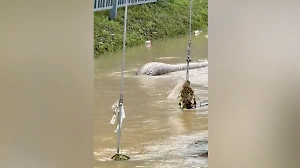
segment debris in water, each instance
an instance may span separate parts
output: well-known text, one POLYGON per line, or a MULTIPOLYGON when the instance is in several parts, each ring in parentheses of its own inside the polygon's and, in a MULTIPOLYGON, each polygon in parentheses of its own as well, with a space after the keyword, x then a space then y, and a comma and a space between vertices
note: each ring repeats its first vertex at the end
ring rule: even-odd
POLYGON ((202 31, 200 30, 201 31, 197 30, 195 31, 194 32, 194 33, 196 36, 200 34, 202 31))
POLYGON ((146 47, 151 47, 151 43, 152 44, 150 40, 147 40, 145 43, 146 47))

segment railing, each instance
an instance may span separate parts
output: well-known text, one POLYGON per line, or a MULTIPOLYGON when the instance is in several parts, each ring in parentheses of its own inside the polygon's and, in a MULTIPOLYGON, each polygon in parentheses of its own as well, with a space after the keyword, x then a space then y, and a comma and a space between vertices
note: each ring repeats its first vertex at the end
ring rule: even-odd
MULTIPOLYGON (((113 8, 114 4, 117 1, 117 8, 120 7, 124 7, 126 4, 126 0, 116 0, 116 1, 114 0, 94 0, 94 12, 104 10, 108 10, 113 8)), ((128 6, 143 4, 156 2, 158 0, 128 0, 128 6)))

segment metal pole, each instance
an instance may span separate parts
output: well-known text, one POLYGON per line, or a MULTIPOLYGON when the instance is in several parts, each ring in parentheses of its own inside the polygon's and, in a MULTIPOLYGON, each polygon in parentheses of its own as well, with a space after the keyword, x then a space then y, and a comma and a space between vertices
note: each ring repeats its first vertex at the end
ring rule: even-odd
POLYGON ((98 2, 99 4, 99 0, 95 0, 95 6, 96 4, 95 8, 98 9, 99 7, 98 2))
POLYGON ((121 122, 123 110, 122 111, 123 101, 123 94, 124 76, 124 69, 125 59, 126 43, 127 25, 127 12, 128 8, 127 4, 127 0, 126 1, 125 9, 124 24, 124 28, 123 43, 122 58, 122 62, 121 79, 120 93, 119 108, 119 113, 118 124, 119 122, 118 131, 118 135, 117 150, 117 154, 120 154, 120 147, 121 129, 121 122))
POLYGON ((110 8, 109 19, 112 20, 116 19, 117 15, 118 1, 119 0, 113 0, 113 5, 111 9, 110 8))

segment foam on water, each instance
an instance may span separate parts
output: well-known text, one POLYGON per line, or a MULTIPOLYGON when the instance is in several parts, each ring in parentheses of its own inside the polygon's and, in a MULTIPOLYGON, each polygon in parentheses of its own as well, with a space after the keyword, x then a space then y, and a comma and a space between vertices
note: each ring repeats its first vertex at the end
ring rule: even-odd
MULTIPOLYGON (((195 155, 208 150, 208 144, 204 143, 196 145, 189 145, 194 143, 199 140, 205 141, 207 134, 207 130, 202 132, 188 135, 182 135, 170 137, 164 141, 159 143, 155 143, 149 144, 145 148, 145 152, 137 151, 134 148, 126 150, 122 150, 122 154, 123 153, 131 157, 130 161, 141 161, 139 160, 145 161, 145 165, 147 162, 151 162, 152 166, 155 161, 155 167, 194 167, 197 165, 196 167, 202 166, 205 167, 207 166, 207 158, 202 157, 194 158, 195 155)), ((109 156, 114 154, 117 150, 112 148, 108 148, 106 149, 102 149, 101 152, 94 152, 94 157, 95 155, 98 161, 111 161, 109 156)))
POLYGON ((208 150, 208 145, 206 144, 201 145, 189 146, 189 144, 191 144, 200 139, 205 139, 207 135, 207 131, 202 131, 204 132, 188 135, 182 135, 174 137, 169 138, 163 142, 147 146, 146 149, 147 153, 140 155, 134 157, 134 160, 142 160, 146 159, 155 160, 157 163, 157 167, 167 167, 169 166, 174 167, 176 164, 176 167, 189 167, 196 163, 197 167, 202 166, 206 166, 207 162, 207 158, 196 158, 188 157, 202 152, 200 151, 204 151, 208 150), (168 160, 164 160, 161 158, 168 158, 168 160))
POLYGON ((181 57, 160 57, 161 58, 156 58, 160 60, 169 59, 176 59, 177 58, 177 59, 181 57))

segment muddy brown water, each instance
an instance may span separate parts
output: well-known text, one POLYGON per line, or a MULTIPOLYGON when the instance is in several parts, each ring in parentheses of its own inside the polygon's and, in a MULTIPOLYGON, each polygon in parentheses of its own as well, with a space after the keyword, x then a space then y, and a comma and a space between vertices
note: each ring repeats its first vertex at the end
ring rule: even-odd
MULTIPOLYGON (((191 157, 201 149, 206 150, 208 145, 203 145, 196 148, 189 147, 190 144, 198 140, 204 139, 208 133, 208 107, 203 107, 196 110, 182 110, 178 109, 178 100, 172 101, 166 99, 167 95, 173 88, 180 78, 185 78, 185 71, 176 72, 157 77, 145 76, 134 76, 135 71, 143 65, 149 62, 154 61, 169 63, 184 63, 187 55, 187 48, 188 36, 159 42, 153 42, 149 49, 143 45, 128 49, 126 53, 125 68, 124 93, 124 106, 126 117, 123 121, 121 143, 121 152, 131 157, 129 161, 113 161, 109 158, 116 153, 117 141, 117 133, 113 133, 118 125, 109 124, 113 114, 111 106, 119 99, 121 75, 121 52, 105 55, 95 60, 95 86, 94 137, 94 168, 133 168, 137 167, 158 168, 208 167, 207 158, 197 158, 191 157)), ((190 70, 190 81, 199 99, 208 98, 208 68, 190 70)), ((208 53, 207 49, 208 39, 204 37, 208 32, 203 32, 197 36, 193 36, 191 51, 191 60, 207 59, 208 53)))

